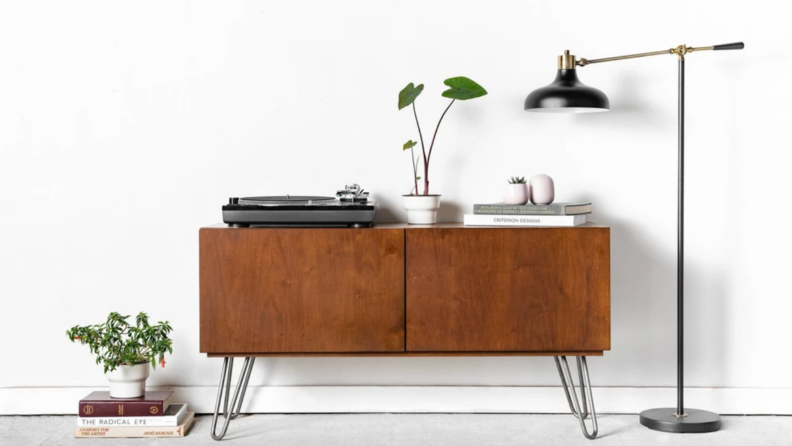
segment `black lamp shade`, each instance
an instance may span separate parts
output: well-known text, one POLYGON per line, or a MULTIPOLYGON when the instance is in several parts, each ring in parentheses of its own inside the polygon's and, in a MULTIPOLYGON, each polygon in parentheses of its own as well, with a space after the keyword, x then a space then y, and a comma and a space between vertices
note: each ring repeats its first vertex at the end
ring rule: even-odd
POLYGON ((533 91, 527 97, 524 104, 524 111, 552 113, 576 113, 603 112, 609 110, 609 101, 606 95, 600 90, 587 86, 579 81, 575 69, 559 69, 555 81, 551 84, 533 91))

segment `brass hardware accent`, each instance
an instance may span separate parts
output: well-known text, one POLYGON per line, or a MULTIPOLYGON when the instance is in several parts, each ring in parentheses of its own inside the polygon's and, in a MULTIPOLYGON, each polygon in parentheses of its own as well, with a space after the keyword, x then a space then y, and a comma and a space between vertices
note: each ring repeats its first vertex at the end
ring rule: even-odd
POLYGON ((585 66, 590 64, 622 60, 644 57, 667 54, 674 54, 672 48, 671 50, 657 51, 656 52, 640 53, 631 55, 619 56, 598 59, 588 60, 584 58, 579 59, 581 60, 576 63, 580 66, 585 66))
POLYGON ((681 418, 688 417, 688 414, 686 413, 681 414, 675 413, 672 415, 677 418, 681 418))
POLYGON ((576 69, 575 56, 569 54, 569 50, 565 50, 563 55, 558 57, 558 69, 576 69))
POLYGON ((678 55, 678 59, 681 61, 685 60, 684 55, 693 51, 695 49, 691 47, 687 47, 687 46, 683 44, 684 45, 679 45, 678 47, 674 48, 671 49, 672 54, 676 54, 678 55))
POLYGON ((700 47, 688 48, 688 52, 701 51, 714 50, 714 46, 708 46, 706 47, 700 47))
MULTIPOLYGON (((610 57, 590 60, 585 58, 578 59, 575 65, 583 67, 591 64, 644 57, 660 55, 677 55, 680 60, 684 60, 684 55, 696 51, 701 51, 712 50, 715 48, 711 46, 703 47, 688 47, 684 44, 668 50, 657 51, 621 56, 610 57)), ((562 58, 567 57, 568 51, 565 51, 565 56, 559 56, 559 70, 561 67, 562 58)))

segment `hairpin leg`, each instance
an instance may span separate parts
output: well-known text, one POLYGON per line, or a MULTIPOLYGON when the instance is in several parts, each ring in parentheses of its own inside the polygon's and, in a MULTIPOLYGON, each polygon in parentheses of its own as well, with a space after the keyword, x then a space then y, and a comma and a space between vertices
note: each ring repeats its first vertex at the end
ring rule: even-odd
POLYGON ((231 404, 231 410, 229 413, 229 401, 234 357, 225 357, 224 359, 220 382, 211 427, 211 437, 215 440, 221 440, 225 435, 229 426, 230 421, 234 419, 239 415, 255 359, 252 357, 246 357, 237 384, 231 404), (225 419, 221 432, 216 435, 216 429, 218 417, 221 412, 225 419), (220 407, 222 401, 224 411, 220 412, 220 407))
POLYGON ((578 398, 569 368, 567 360, 565 356, 560 357, 556 356, 555 361, 571 412, 579 421, 584 436, 589 439, 597 438, 598 428, 596 415, 587 365, 586 357, 576 357, 582 403, 582 413, 580 402, 578 398), (592 432, 588 433, 584 419, 591 415, 592 428, 592 432), (588 408, 590 405, 590 413, 588 408))

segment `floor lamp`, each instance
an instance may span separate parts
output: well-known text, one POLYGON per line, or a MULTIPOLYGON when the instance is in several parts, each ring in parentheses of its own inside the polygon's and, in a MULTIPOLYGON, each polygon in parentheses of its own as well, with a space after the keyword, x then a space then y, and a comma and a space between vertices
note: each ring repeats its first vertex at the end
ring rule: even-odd
POLYGON ((653 430, 678 433, 696 433, 717 431, 721 425, 720 415, 712 412, 684 407, 684 338, 683 327, 684 305, 683 287, 684 233, 684 121, 685 55, 694 52, 712 50, 739 50, 744 48, 744 44, 740 42, 729 44, 701 47, 689 47, 682 45, 667 50, 589 60, 583 58, 577 59, 566 50, 563 55, 558 57, 558 72, 555 81, 549 85, 531 92, 525 100, 524 109, 531 112, 568 113, 600 112, 609 110, 609 101, 606 95, 597 89, 584 85, 578 80, 576 68, 598 63, 660 55, 678 55, 678 243, 677 266, 677 407, 644 410, 640 415, 641 424, 653 430))

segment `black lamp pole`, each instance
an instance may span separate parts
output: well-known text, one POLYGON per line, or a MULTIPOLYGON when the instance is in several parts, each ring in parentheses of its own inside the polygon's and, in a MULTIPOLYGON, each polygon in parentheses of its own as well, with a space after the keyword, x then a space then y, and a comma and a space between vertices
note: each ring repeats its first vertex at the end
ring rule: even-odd
POLYGON ((610 108, 608 99, 601 91, 583 84, 577 79, 576 67, 597 63, 667 54, 678 55, 678 256, 677 263, 677 408, 661 408, 645 410, 641 413, 639 418, 642 425, 654 430, 678 433, 697 433, 717 431, 721 426, 720 416, 712 412, 684 407, 684 108, 685 86, 685 55, 695 51, 716 50, 735 50, 744 48, 744 43, 738 43, 693 48, 682 45, 668 50, 590 60, 583 58, 577 59, 567 51, 558 58, 558 74, 556 80, 548 86, 533 91, 525 100, 525 110, 536 112, 587 112, 606 111, 610 108))
POLYGON ((684 283, 684 160, 684 110, 685 82, 685 60, 678 60, 678 192, 678 226, 677 283, 677 398, 677 414, 684 414, 684 283))

